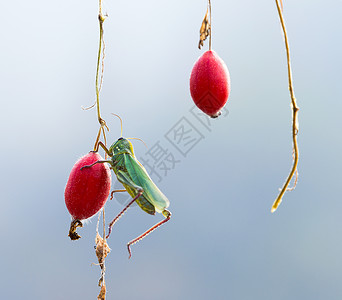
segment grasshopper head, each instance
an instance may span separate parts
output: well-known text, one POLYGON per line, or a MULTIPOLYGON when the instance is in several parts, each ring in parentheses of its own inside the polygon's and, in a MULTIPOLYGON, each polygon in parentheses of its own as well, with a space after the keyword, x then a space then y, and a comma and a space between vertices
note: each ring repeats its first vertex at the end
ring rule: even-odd
POLYGON ((121 137, 116 142, 112 144, 109 150, 113 155, 125 153, 131 154, 133 157, 134 155, 133 147, 130 141, 126 139, 121 137))

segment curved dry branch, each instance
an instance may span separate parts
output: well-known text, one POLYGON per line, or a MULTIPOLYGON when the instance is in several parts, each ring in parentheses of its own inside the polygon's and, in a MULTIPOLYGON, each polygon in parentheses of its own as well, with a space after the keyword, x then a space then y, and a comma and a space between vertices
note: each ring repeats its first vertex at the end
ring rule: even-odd
MULTIPOLYGON (((287 33, 283 16, 282 9, 282 4, 281 0, 276 0, 276 4, 284 36, 287 58, 288 76, 289 88, 291 99, 292 113, 292 129, 293 151, 293 164, 290 173, 287 178, 279 194, 273 204, 270 212, 274 212, 278 207, 282 201, 283 196, 287 190, 291 190, 288 187, 293 177, 297 172, 297 167, 299 158, 299 154, 297 141, 298 127, 298 114, 299 108, 297 105, 296 99, 294 93, 292 74, 290 59, 290 50, 289 46, 287 33)), ((291 189, 295 188, 297 181, 297 174, 296 178, 294 185, 295 186, 291 189)))

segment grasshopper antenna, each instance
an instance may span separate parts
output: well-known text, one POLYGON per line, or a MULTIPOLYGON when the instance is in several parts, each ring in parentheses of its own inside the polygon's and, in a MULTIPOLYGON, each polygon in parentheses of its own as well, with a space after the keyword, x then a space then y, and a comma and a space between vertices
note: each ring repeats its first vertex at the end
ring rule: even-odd
POLYGON ((128 139, 132 139, 141 141, 145 146, 147 148, 149 147, 147 145, 142 139, 138 138, 125 138, 128 139))
MULTIPOLYGON (((116 114, 113 113, 111 114, 119 118, 121 127, 121 136, 122 138, 123 128, 123 122, 120 116, 116 114)), ((128 139, 133 139, 141 141, 146 147, 147 148, 148 148, 147 144, 141 139, 139 138, 125 138, 128 139)))
POLYGON ((122 138, 123 126, 123 122, 120 116, 116 114, 113 113, 111 114, 119 118, 121 126, 121 136, 122 138))

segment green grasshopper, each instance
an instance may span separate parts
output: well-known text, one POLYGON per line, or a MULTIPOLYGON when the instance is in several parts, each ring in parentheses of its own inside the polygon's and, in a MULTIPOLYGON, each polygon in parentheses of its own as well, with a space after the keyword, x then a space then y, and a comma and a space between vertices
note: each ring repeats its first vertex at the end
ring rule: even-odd
POLYGON ((102 142, 97 142, 96 153, 100 145, 110 158, 110 160, 101 160, 83 168, 92 166, 98 163, 109 163, 115 174, 119 182, 124 186, 125 190, 114 190, 111 194, 111 200, 114 193, 127 191, 133 199, 129 202, 123 210, 110 222, 108 235, 105 237, 108 238, 112 230, 113 226, 129 207, 136 201, 140 208, 149 214, 155 215, 155 212, 162 213, 165 219, 155 225, 136 238, 129 242, 127 245, 130 259, 131 255, 130 246, 136 243, 160 226, 170 220, 171 216, 171 212, 166 209, 170 204, 167 198, 158 188, 152 180, 145 169, 137 159, 136 160, 131 142, 124 138, 120 137, 117 141, 112 144, 108 150, 102 142))

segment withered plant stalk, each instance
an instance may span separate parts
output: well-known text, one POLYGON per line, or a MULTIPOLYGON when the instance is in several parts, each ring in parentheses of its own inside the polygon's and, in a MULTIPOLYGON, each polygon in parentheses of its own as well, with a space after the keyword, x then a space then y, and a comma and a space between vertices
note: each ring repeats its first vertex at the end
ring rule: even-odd
POLYGON ((291 190, 296 187, 298 173, 297 168, 299 157, 298 145, 297 141, 298 127, 298 114, 299 108, 297 104, 294 92, 292 74, 290 58, 290 50, 287 33, 284 20, 282 8, 282 2, 279 0, 275 0, 284 36, 285 45, 287 57, 288 79, 289 89, 291 98, 292 116, 292 129, 293 151, 293 164, 290 172, 279 194, 273 204, 270 212, 274 212, 278 207, 282 201, 282 198, 286 191, 291 190), (294 175, 296 175, 296 179, 293 188, 288 188, 289 185, 294 175))

